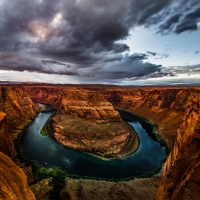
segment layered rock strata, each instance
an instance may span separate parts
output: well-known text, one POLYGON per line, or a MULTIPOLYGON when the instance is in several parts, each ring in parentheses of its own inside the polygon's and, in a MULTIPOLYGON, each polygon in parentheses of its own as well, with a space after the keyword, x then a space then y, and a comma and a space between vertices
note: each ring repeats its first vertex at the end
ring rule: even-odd
POLYGON ((200 195, 200 133, 200 90, 195 90, 197 91, 192 91, 189 95, 187 103, 186 102, 187 111, 183 118, 183 122, 179 129, 178 129, 176 137, 173 148, 169 156, 165 165, 160 185, 157 192, 156 199, 157 200, 193 200, 199 199, 200 195))
POLYGON ((173 145, 173 142, 175 138, 177 130, 183 122, 183 117, 185 113, 187 108, 186 104, 188 96, 194 88, 179 88, 171 87, 173 88, 161 87, 141 88, 121 87, 112 88, 114 87, 103 88, 99 88, 95 87, 96 88, 85 87, 89 90, 94 90, 102 94, 108 101, 112 103, 114 107, 120 108, 128 111, 143 117, 153 122, 154 123, 159 125, 157 132, 165 141, 170 149, 173 145))
POLYGON ((10 157, 14 156, 13 155, 14 150, 14 146, 11 136, 9 132, 8 127, 6 123, 6 114, 4 112, 0 112, 0 151, 9 156, 10 157))
POLYGON ((0 89, 0 128, 1 126, 0 135, 0 151, 4 152, 8 156, 12 157, 14 153, 14 148, 13 139, 17 137, 17 136, 21 131, 24 126, 34 118, 36 114, 39 110, 39 106, 33 103, 32 101, 26 93, 20 89, 15 87, 9 86, 1 86, 0 89))
POLYGON ((64 146, 72 149, 79 150, 92 153, 105 157, 117 157, 124 156, 134 151, 138 148, 139 143, 137 135, 123 122, 118 112, 113 108, 112 104, 105 100, 103 96, 94 92, 86 90, 72 88, 74 89, 66 89, 63 91, 62 98, 60 106, 58 110, 58 114, 53 118, 54 122, 54 127, 55 131, 54 136, 57 141, 64 146))
POLYGON ((33 193, 29 187, 28 188, 28 184, 26 176, 22 170, 15 164, 13 162, 11 159, 2 153, 0 151, 0 199, 3 200, 35 200, 35 197, 33 193))
POLYGON ((35 102, 38 102, 46 104, 50 104, 56 107, 56 108, 59 107, 63 91, 64 87, 60 86, 55 86, 57 85, 51 86, 47 86, 43 85, 39 86, 34 86, 28 85, 30 86, 22 86, 24 85, 20 86, 21 89, 28 93, 29 97, 35 102))
POLYGON ((39 106, 33 103, 29 96, 22 90, 18 88, 10 86, 3 86, 1 87, 0 88, 0 111, 6 113, 7 123, 10 133, 13 137, 17 137, 16 136, 27 123, 34 118, 36 114, 39 110, 39 106))

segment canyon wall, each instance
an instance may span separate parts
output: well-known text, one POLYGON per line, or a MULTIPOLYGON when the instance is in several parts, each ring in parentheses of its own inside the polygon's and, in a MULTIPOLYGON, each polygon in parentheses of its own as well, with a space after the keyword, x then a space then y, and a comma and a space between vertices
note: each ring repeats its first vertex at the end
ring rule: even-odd
POLYGON ((0 151, 0 199, 3 200, 35 200, 35 197, 33 193, 28 186, 27 178, 23 171, 8 157, 2 153, 0 151))
POLYGON ((35 104, 32 101, 26 93, 20 89, 15 87, 9 86, 1 86, 0 89, 0 128, 1 126, 0 135, 0 151, 4 152, 8 156, 12 157, 14 153, 14 148, 13 139, 17 137, 17 136, 21 131, 24 126, 34 118, 36 114, 39 110, 39 107, 35 104))
POLYGON ((11 136, 9 132, 8 127, 6 123, 6 113, 2 112, 0 112, 0 151, 9 156, 10 157, 14 156, 13 155, 14 150, 14 146, 11 136))
POLYGON ((160 87, 142 88, 120 87, 113 88, 113 87, 104 88, 100 88, 84 87, 89 90, 94 90, 99 93, 103 94, 106 99, 113 104, 114 107, 123 109, 133 113, 134 114, 141 116, 149 120, 154 124, 158 124, 158 128, 157 133, 164 139, 170 149, 173 145, 173 142, 175 138, 177 130, 180 126, 183 120, 183 117, 185 113, 187 108, 186 104, 188 96, 193 89, 191 88, 174 88, 160 87))
POLYGON ((200 133, 200 90, 192 90, 188 95, 188 99, 186 103, 187 110, 183 118, 183 122, 177 132, 177 135, 174 144, 173 148, 169 156, 165 165, 160 185, 157 192, 156 199, 157 200, 193 200, 199 199, 200 195, 200 133))
POLYGON ((36 200, 34 195, 28 186, 27 178, 24 172, 15 164, 13 162, 10 158, 14 159, 16 161, 17 159, 13 141, 27 124, 34 118, 36 114, 40 109, 38 105, 34 104, 27 94, 25 92, 18 88, 10 86, 1 86, 0 89, 0 199, 5 200, 11 200, 9 199, 18 200, 36 200), (8 156, 11 158, 6 157, 8 156))
POLYGON ((27 93, 28 93, 29 97, 35 102, 45 103, 46 104, 50 104, 56 107, 57 109, 60 105, 61 97, 62 97, 63 89, 66 87, 59 86, 53 85, 55 86, 44 86, 46 85, 35 86, 27 85, 29 86, 22 85, 18 86, 27 93))
MULTIPOLYGON (((156 197, 157 200, 187 200, 195 200, 199 198, 200 172, 200 152, 199 148, 200 130, 200 88, 178 88, 174 87, 170 88, 165 87, 141 88, 117 87, 110 86, 101 87, 97 86, 81 86, 84 89, 97 92, 98 94, 102 94, 107 101, 111 102, 114 107, 120 108, 141 116, 150 120, 151 122, 159 125, 157 132, 164 139, 171 151, 166 163, 156 197)), ((60 99, 61 104, 60 111, 60 115, 62 118, 63 113, 73 113, 76 115, 83 115, 78 112, 73 112, 73 108, 70 108, 69 104, 60 99)), ((63 93, 63 88, 59 90, 59 94, 63 93)), ((82 188, 82 183, 80 183, 80 187, 82 188)), ((65 195, 73 195, 69 193, 65 195)))
POLYGON ((6 113, 7 123, 10 132, 12 136, 14 136, 20 132, 22 127, 24 127, 28 122, 34 118, 36 114, 39 110, 39 106, 33 103, 30 97, 22 90, 18 88, 10 86, 4 86, 0 87, 0 111, 1 111, 6 113))

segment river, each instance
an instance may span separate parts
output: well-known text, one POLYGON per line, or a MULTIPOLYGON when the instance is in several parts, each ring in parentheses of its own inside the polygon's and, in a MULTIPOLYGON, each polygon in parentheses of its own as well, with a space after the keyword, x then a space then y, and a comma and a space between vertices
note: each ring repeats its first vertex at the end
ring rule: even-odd
POLYGON ((22 156, 29 160, 36 160, 42 166, 49 168, 53 166, 61 168, 69 174, 73 174, 81 176, 86 176, 91 177, 112 179, 122 179, 131 177, 144 175, 146 172, 150 172, 154 170, 159 167, 162 160, 166 158, 165 147, 162 146, 153 138, 147 132, 142 126, 140 122, 133 118, 131 120, 129 117, 129 123, 135 130, 137 132, 140 139, 140 145, 138 150, 134 153, 124 158, 116 159, 110 161, 101 159, 96 157, 82 152, 69 149, 62 146, 57 143, 51 138, 46 136, 42 136, 40 132, 47 119, 52 115, 52 111, 48 111, 50 112, 41 113, 36 117, 31 125, 27 129, 23 137, 22 144, 22 156))

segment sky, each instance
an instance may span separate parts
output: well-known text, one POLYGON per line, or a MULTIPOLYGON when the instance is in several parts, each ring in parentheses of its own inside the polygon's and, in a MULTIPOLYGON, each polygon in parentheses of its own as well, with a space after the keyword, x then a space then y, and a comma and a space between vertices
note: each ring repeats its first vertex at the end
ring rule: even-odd
POLYGON ((167 85, 190 84, 200 84, 200 0, 100 0, 6 0, 0 0, 0 81, 56 83, 69 84, 106 84, 129 85, 167 85))

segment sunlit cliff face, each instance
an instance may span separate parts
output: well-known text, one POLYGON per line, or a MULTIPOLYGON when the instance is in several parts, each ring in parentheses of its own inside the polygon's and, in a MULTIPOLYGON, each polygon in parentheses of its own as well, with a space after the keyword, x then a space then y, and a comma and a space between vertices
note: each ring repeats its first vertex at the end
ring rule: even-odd
POLYGON ((33 21, 29 23, 28 27, 31 33, 32 34, 36 37, 40 39, 45 39, 49 38, 52 33, 53 33, 60 23, 62 18, 62 15, 59 13, 57 13, 53 19, 49 24, 45 24, 39 21, 33 21))

